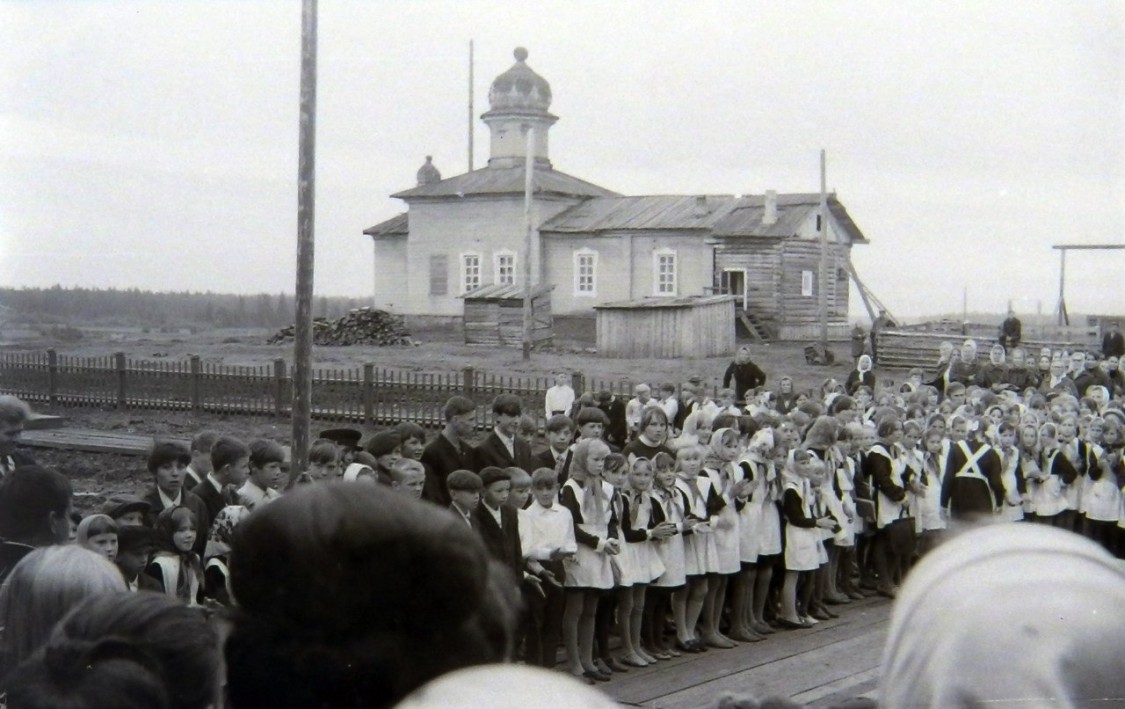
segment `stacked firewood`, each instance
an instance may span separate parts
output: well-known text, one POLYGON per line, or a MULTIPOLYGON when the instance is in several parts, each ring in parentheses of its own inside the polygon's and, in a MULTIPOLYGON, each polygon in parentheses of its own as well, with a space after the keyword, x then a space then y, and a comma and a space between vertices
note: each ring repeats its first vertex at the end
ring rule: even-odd
MULTIPOLYGON (((313 344, 335 346, 358 345, 408 345, 415 344, 409 333, 404 327, 403 318, 379 309, 366 307, 352 310, 346 315, 335 320, 328 320, 324 318, 315 318, 313 322, 313 344)), ((267 340, 271 345, 293 340, 295 336, 295 326, 291 325, 280 330, 267 340)))

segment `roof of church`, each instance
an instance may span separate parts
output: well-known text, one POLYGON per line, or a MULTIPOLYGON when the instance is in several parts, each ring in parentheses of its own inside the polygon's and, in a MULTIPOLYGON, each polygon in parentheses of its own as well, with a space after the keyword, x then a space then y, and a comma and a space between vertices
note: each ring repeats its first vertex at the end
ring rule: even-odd
MULTIPOLYGON (((408 200, 414 199, 460 197, 479 195, 523 194, 524 189, 525 173, 521 164, 517 167, 505 168, 485 167, 436 182, 418 186, 393 194, 392 197, 408 200)), ((536 193, 583 197, 597 197, 612 196, 618 193, 553 169, 537 166, 534 175, 534 189, 536 193)))
MULTIPOLYGON (((778 194, 777 199, 777 221, 772 224, 762 224, 765 198, 762 194, 737 197, 729 195, 662 195, 592 198, 566 209, 540 225, 540 231, 558 233, 580 233, 647 230, 701 230, 717 237, 784 237, 794 235, 810 214, 819 208, 819 194, 778 194)), ((829 196, 829 210, 854 243, 868 243, 865 238, 834 194, 829 196)))

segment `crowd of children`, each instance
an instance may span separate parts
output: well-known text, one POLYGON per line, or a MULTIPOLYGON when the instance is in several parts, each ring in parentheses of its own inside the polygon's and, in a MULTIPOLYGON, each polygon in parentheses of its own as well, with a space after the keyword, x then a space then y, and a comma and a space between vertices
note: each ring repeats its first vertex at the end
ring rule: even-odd
POLYGON ((535 453, 521 398, 502 394, 492 402, 493 429, 474 447, 476 403, 454 395, 444 407, 445 426, 434 438, 410 422, 363 437, 353 429, 326 430, 311 446, 308 469, 293 474, 286 449, 268 440, 242 441, 208 432, 197 434, 190 445, 157 441, 147 460, 154 486, 143 498, 112 498, 102 512, 84 517, 73 531, 77 544, 116 564, 128 590, 153 590, 189 606, 234 607, 229 560, 237 527, 293 489, 342 481, 379 486, 442 510, 477 535, 492 558, 507 569, 522 612, 516 652, 527 664, 553 668, 563 648, 566 671, 591 684, 681 655, 761 642, 777 631, 802 629, 837 616, 843 606, 873 593, 893 598, 910 567, 960 521, 1036 522, 1083 534, 1120 557, 1125 553, 1123 362, 1082 352, 1027 352, 993 347, 987 363, 977 363, 975 343, 943 347, 935 370, 913 370, 900 386, 875 379, 866 354, 847 384, 829 378, 817 391, 797 392, 788 376, 770 393, 743 352, 724 378, 754 385, 744 392, 725 386, 713 400, 702 381, 638 386, 629 402, 607 394, 575 396, 561 375, 544 405, 546 450, 535 453))

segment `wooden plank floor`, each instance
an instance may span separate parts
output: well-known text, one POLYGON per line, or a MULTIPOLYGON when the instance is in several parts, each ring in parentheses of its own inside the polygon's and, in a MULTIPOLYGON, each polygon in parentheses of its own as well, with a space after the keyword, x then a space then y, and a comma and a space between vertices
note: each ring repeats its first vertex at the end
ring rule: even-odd
POLYGON ((597 687, 624 705, 665 709, 708 707, 725 693, 757 697, 784 696, 810 707, 827 706, 853 697, 874 695, 877 684, 877 673, 891 608, 890 601, 880 598, 870 598, 839 607, 841 618, 822 622, 807 630, 781 631, 758 643, 740 644, 737 648, 690 655, 614 676, 610 681, 597 687))

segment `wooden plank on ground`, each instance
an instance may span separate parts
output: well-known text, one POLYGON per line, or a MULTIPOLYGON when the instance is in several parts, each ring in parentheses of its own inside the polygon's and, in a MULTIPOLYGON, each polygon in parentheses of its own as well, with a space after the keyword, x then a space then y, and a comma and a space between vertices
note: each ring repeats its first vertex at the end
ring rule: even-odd
MULTIPOLYGON (((152 435, 129 434, 117 432, 109 432, 86 429, 54 429, 41 431, 27 431, 22 434, 20 441, 22 445, 36 447, 79 451, 133 455, 145 455, 152 446, 154 439, 152 435)), ((189 444, 191 440, 180 437, 161 437, 161 440, 173 440, 189 444)))
MULTIPOLYGON (((714 650, 700 655, 687 655, 652 667, 635 670, 600 687, 620 702, 655 707, 695 706, 706 704, 703 695, 717 695, 726 689, 745 688, 763 678, 784 686, 786 696, 805 691, 841 676, 822 677, 811 670, 812 682, 798 679, 804 662, 818 662, 817 652, 823 648, 834 647, 858 637, 858 646, 870 645, 876 653, 882 649, 882 635, 889 617, 890 601, 871 598, 840 607, 841 618, 821 623, 808 630, 780 632, 759 643, 743 644, 732 650, 714 650), (785 669, 781 676, 775 676, 772 670, 780 662, 785 669), (691 689, 702 686, 707 688, 693 695, 691 689)), ((870 670, 870 666, 860 662, 854 668, 855 672, 870 670)))
POLYGON ((25 430, 29 431, 34 430, 55 429, 60 428, 65 425, 65 418, 61 416, 33 413, 25 425, 25 430))

